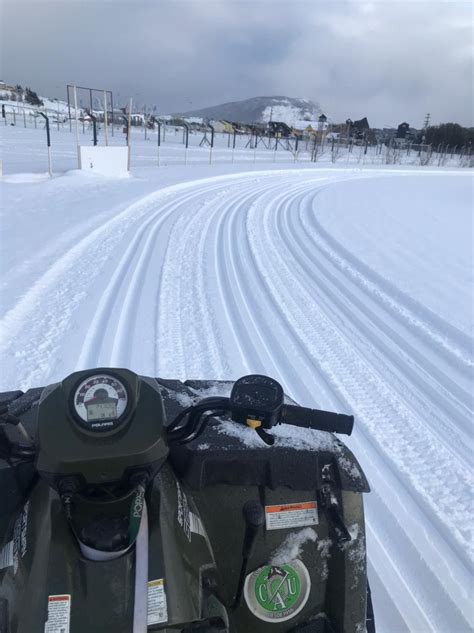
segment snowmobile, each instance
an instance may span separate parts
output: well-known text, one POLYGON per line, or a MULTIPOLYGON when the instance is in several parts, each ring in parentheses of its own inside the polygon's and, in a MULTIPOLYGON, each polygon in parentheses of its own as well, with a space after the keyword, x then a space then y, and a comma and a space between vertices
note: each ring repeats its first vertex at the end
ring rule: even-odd
POLYGON ((247 375, 234 382, 169 380, 140 376, 126 369, 100 368, 73 373, 61 382, 46 387, 0 394, 0 633, 143 633, 150 631, 193 633, 327 632, 356 633, 375 630, 367 581, 363 494, 370 489, 356 458, 333 433, 351 434, 353 416, 299 407, 288 398, 277 381, 262 375, 247 375))

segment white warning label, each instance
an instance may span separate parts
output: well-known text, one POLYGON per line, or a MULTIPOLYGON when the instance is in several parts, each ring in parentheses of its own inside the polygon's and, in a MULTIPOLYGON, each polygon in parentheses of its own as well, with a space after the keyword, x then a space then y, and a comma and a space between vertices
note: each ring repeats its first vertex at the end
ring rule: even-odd
POLYGON ((7 542, 4 546, 0 552, 0 570, 13 565, 14 561, 14 541, 12 540, 7 542))
POLYGON ((70 617, 71 595, 68 594, 64 595, 50 595, 48 598, 48 619, 45 625, 45 633, 69 633, 70 629, 70 617))
POLYGON ((189 512, 190 525, 190 529, 192 533, 194 533, 198 534, 204 537, 206 533, 203 525, 200 518, 192 512, 189 512))
POLYGON ((290 504, 285 504, 265 506, 266 530, 273 530, 308 526, 318 524, 318 514, 316 501, 310 501, 306 502, 298 502, 290 504))
POLYGON ((164 579, 156 579, 148 582, 148 603, 147 622, 148 626, 160 623, 167 622, 168 618, 166 596, 164 588, 164 579))
POLYGON ((29 502, 28 500, 15 522, 13 532, 13 538, 8 542, 4 546, 0 551, 0 570, 8 567, 13 566, 15 575, 17 572, 20 558, 24 557, 27 551, 27 537, 28 520, 29 502))

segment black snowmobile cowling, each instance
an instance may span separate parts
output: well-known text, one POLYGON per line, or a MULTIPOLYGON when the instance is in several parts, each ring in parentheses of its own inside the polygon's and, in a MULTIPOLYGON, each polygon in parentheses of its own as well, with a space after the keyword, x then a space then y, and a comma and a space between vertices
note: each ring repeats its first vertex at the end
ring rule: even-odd
POLYGON ((0 393, 0 633, 144 633, 148 631, 228 633, 300 632, 305 633, 356 633, 375 630, 367 580, 363 493, 370 489, 358 461, 333 432, 351 434, 353 416, 297 407, 274 379, 259 375, 246 376, 236 381, 182 381, 143 377, 125 369, 99 368, 74 373, 59 383, 42 388, 0 393))

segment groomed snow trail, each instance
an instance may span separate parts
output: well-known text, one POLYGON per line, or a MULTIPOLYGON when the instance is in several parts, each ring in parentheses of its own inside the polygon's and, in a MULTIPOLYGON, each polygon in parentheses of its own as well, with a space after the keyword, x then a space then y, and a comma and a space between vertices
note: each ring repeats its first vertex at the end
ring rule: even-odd
POLYGON ((473 547, 470 530, 472 495, 472 382, 472 344, 468 337, 429 312, 360 261, 332 237, 318 221, 318 194, 327 187, 337 187, 340 180, 381 177, 371 172, 313 172, 293 170, 218 177, 163 189, 129 206, 58 256, 55 264, 38 277, 3 318, 0 356, 12 358, 10 377, 22 376, 22 388, 51 382, 76 369, 101 365, 124 366, 148 375, 183 378, 235 378, 247 372, 263 372, 280 380, 289 394, 302 404, 355 413, 357 430, 348 441, 372 483, 372 493, 366 497, 369 565, 379 631, 469 631, 473 625, 471 600, 473 547))

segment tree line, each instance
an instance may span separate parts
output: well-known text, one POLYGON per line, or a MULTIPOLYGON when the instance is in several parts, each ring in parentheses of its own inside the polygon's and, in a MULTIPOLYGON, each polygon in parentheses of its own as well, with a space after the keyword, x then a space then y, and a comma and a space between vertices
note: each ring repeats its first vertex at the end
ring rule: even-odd
POLYGON ((431 126, 427 128, 425 142, 434 146, 441 145, 446 145, 450 147, 456 146, 460 147, 474 144, 474 127, 467 128, 455 123, 444 123, 437 126, 431 126))
POLYGON ((28 87, 23 88, 21 85, 17 84, 14 89, 9 89, 10 91, 8 97, 1 97, 2 100, 8 99, 12 101, 17 101, 21 102, 23 101, 28 104, 34 106, 43 106, 44 102, 40 98, 36 92, 28 87))

